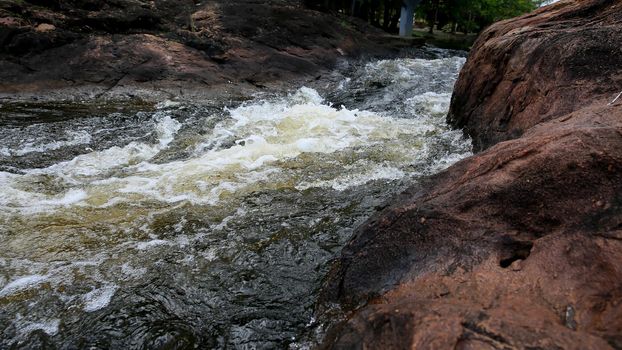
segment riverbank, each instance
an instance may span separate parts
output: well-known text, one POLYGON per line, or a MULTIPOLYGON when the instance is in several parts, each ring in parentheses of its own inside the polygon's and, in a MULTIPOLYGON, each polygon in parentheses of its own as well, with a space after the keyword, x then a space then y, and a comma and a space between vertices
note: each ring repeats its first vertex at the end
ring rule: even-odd
POLYGON ((448 49, 469 51, 472 47, 478 37, 478 33, 448 33, 437 29, 431 34, 429 33, 428 28, 416 28, 413 31, 413 37, 426 43, 441 48, 448 49))
POLYGON ((622 102, 613 102, 622 88, 621 28, 622 4, 618 1, 562 1, 525 16, 495 24, 480 35, 456 84, 448 119, 453 126, 465 129, 478 153, 405 192, 387 208, 361 226, 343 250, 328 278, 323 297, 328 306, 338 302, 347 311, 344 321, 332 327, 325 340, 325 348, 430 348, 485 349, 516 348, 611 349, 622 348, 622 237, 622 102))
POLYGON ((212 1, 201 3, 194 1, 104 1, 31 3, 17 0, 10 0, 0 3, 0 100, 30 100, 143 99, 155 101, 167 98, 198 100, 247 98, 259 91, 280 91, 310 82, 336 67, 341 61, 367 57, 394 57, 404 44, 394 45, 386 41, 381 31, 355 19, 341 18, 303 8, 298 1, 249 2, 245 1, 212 1))

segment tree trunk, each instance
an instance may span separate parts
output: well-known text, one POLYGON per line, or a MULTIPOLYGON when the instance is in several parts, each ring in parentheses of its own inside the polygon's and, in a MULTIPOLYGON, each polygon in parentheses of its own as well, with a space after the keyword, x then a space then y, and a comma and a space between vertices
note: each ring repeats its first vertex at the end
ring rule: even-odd
POLYGON ((390 16, 391 10, 390 1, 385 1, 384 4, 384 9, 383 24, 382 26, 385 31, 388 31, 390 23, 390 16))
POLYGON ((430 20, 429 32, 430 34, 434 34, 434 27, 437 21, 438 16, 439 0, 434 0, 433 3, 433 9, 432 13, 433 13, 430 20))

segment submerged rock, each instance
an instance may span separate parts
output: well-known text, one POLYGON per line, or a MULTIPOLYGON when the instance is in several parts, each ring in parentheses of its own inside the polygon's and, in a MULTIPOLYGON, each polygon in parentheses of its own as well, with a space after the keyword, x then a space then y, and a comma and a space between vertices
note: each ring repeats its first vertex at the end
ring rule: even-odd
POLYGON ((482 152, 461 162, 409 191, 358 229, 329 274, 322 303, 339 302, 344 309, 351 310, 344 321, 330 329, 323 345, 328 348, 438 348, 475 349, 536 348, 593 349, 622 348, 622 119, 622 102, 610 103, 622 87, 622 1, 593 1, 561 2, 525 16, 493 25, 479 38, 456 85, 449 118, 455 126, 464 128, 482 152))

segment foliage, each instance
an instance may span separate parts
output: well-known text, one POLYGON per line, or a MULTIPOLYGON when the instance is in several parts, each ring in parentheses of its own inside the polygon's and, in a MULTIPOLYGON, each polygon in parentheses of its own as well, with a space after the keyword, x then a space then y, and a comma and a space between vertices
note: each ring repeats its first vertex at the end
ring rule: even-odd
POLYGON ((390 32, 397 32, 399 23, 399 19, 401 11, 401 7, 403 0, 303 0, 304 4, 308 7, 324 11, 341 13, 363 19, 373 25, 384 29, 390 32))
POLYGON ((438 29, 450 24, 453 31, 472 32, 476 32, 497 21, 508 18, 514 17, 533 10, 540 4, 536 1, 532 0, 424 0, 417 10, 418 14, 426 19, 431 29, 435 23, 438 29))
MULTIPOLYGON (((548 1, 546 0, 421 0, 417 9, 417 20, 423 19, 431 29, 435 28, 444 28, 450 31, 477 32, 496 21, 517 16, 531 11, 548 1)), ((403 0, 303 0, 306 6, 326 11, 337 12, 355 16, 363 19, 376 26, 381 27, 390 32, 396 32, 399 24, 399 17, 403 0)))

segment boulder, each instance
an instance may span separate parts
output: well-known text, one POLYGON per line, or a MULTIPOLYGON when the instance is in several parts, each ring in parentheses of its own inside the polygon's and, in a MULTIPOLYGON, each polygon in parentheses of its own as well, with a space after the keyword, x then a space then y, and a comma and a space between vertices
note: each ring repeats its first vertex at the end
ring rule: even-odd
POLYGON ((511 349, 515 348, 622 349, 622 176, 622 101, 611 102, 622 89, 622 61, 609 56, 622 48, 622 1, 563 1, 522 17, 495 24, 482 34, 458 79, 448 120, 472 136, 477 148, 484 150, 405 192, 389 206, 358 228, 329 273, 318 310, 327 313, 326 307, 338 303, 344 311, 343 320, 329 328, 322 347, 340 349, 445 349, 511 349))
POLYGON ((479 36, 456 84, 448 119, 451 124, 465 130, 472 139, 476 150, 485 149, 499 142, 520 137, 525 131, 539 123, 555 119, 602 99, 612 100, 622 89, 622 39, 620 21, 622 17, 622 2, 613 0, 590 0, 586 1, 561 1, 519 18, 500 22, 490 27, 479 36))

